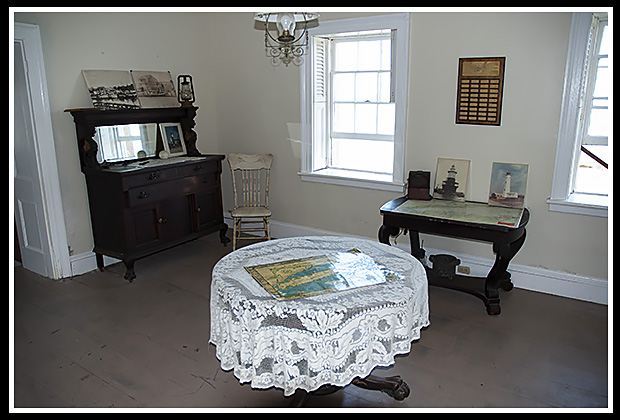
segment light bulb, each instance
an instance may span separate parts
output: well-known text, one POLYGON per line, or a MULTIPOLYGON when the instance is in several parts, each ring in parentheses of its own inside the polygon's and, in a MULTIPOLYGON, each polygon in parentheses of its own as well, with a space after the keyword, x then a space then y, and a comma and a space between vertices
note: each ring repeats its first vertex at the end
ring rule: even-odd
POLYGON ((284 42, 291 42, 294 38, 294 33, 296 25, 294 16, 290 13, 284 13, 278 14, 277 21, 277 26, 279 34, 278 40, 284 42))

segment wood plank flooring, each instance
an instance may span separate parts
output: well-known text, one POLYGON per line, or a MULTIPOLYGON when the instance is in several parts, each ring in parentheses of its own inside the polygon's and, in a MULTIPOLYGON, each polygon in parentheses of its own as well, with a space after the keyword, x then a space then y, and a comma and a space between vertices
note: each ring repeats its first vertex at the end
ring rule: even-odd
MULTIPOLYGON (((279 389, 255 390, 247 384, 241 385, 232 373, 221 371, 213 346, 209 344, 209 310, 210 276, 213 265, 232 248, 220 245, 218 235, 214 234, 135 262, 138 278, 132 284, 123 279, 124 266, 118 264, 107 267, 105 272, 95 271, 63 281, 45 279, 20 267, 15 267, 14 281, 13 403, 15 408, 55 407, 60 408, 200 408, 286 408, 290 401, 279 389)), ((331 395, 311 398, 307 407, 392 408, 419 410, 423 408, 534 409, 567 407, 608 408, 608 307, 519 289, 502 293, 502 315, 488 317, 481 300, 466 294, 430 287, 431 325, 424 330, 408 355, 399 356, 394 367, 374 371, 381 375, 399 374, 411 387, 411 395, 401 403, 382 393, 349 386, 331 395)))

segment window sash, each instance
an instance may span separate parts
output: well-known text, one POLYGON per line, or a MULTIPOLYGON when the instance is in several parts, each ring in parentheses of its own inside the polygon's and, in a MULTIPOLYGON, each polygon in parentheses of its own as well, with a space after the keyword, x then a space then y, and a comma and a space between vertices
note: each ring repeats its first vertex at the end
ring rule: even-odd
MULTIPOLYGON (((308 57, 301 69, 301 94, 302 129, 301 170, 299 174, 302 180, 402 192, 404 181, 405 131, 406 124, 408 72, 406 70, 409 59, 409 13, 399 14, 347 19, 335 21, 328 21, 318 27, 308 30, 311 39, 308 57), (363 135, 358 137, 360 141, 366 140, 370 137, 382 142, 393 141, 392 175, 376 176, 353 170, 349 171, 328 168, 327 153, 330 147, 329 140, 332 136, 331 125, 327 120, 330 102, 328 82, 322 95, 317 95, 315 86, 327 81, 328 74, 317 71, 318 50, 322 49, 329 39, 342 39, 346 36, 359 35, 349 33, 370 30, 385 30, 378 37, 383 37, 387 34, 392 37, 391 71, 390 101, 394 103, 395 121, 394 134, 391 139, 382 135, 363 135)), ((357 139, 359 133, 334 132, 333 138, 357 139)), ((328 55, 321 55, 321 61, 328 66, 331 59, 328 55)))

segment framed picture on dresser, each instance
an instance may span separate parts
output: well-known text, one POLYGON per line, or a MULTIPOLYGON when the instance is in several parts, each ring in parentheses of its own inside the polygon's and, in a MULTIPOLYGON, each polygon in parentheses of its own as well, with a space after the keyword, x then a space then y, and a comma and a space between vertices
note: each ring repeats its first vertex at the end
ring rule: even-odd
POLYGON ((159 125, 164 148, 168 153, 170 157, 183 155, 187 153, 182 128, 180 123, 160 123, 159 125))

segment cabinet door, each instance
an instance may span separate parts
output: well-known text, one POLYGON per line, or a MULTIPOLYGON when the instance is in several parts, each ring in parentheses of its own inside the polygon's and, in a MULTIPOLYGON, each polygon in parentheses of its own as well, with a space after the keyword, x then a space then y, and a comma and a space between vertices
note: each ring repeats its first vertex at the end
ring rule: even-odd
MULTIPOLYGON (((130 238, 133 236, 135 243, 134 245, 136 249, 154 247, 160 244, 161 238, 158 220, 158 209, 156 205, 152 206, 143 206, 134 208, 130 213, 129 217, 131 225, 129 229, 133 234, 128 236, 130 238)), ((129 248, 133 248, 131 244, 129 248)))
POLYGON ((172 242, 187 237, 193 233, 190 203, 191 196, 185 195, 176 197, 160 202, 158 208, 158 217, 157 222, 159 227, 162 240, 166 242, 172 242))
POLYGON ((211 188, 198 191, 193 195, 193 205, 195 213, 194 220, 194 230, 199 231, 205 230, 217 226, 223 222, 223 217, 221 200, 221 196, 219 188, 211 188))

